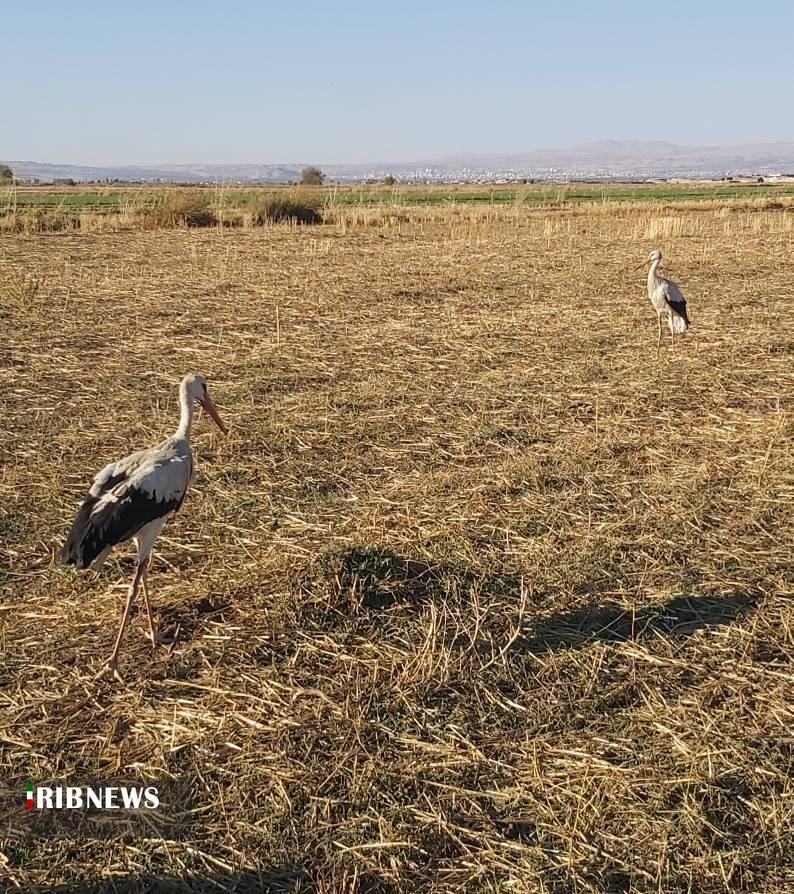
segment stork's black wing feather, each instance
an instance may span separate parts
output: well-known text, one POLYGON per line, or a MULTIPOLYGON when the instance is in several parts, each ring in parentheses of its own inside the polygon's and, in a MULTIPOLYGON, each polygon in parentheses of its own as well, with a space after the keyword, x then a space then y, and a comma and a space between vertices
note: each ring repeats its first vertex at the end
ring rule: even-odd
POLYGON ((682 317, 689 327, 690 321, 688 317, 686 300, 676 285, 676 284, 669 280, 665 282, 665 298, 671 309, 676 313, 682 317))
POLYGON ((690 321, 688 317, 686 301, 681 296, 679 300, 668 298, 668 302, 671 308, 683 318, 688 325, 690 325, 690 321))
POLYGON ((66 542, 61 553, 61 562, 85 569, 105 550, 131 538, 149 523, 179 508, 184 498, 186 488, 167 494, 151 492, 139 486, 137 482, 130 479, 126 470, 112 472, 103 479, 102 472, 87 494, 76 515, 66 542))

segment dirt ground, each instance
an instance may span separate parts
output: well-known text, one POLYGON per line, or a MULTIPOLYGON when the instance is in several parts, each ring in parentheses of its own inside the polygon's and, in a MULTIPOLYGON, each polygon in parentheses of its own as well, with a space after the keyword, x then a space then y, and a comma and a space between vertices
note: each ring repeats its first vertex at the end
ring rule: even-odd
POLYGON ((344 211, 324 226, 0 237, 0 760, 7 802, 0 831, 0 887, 17 890, 424 892, 780 893, 794 890, 794 615, 792 562, 794 474, 794 287, 791 272, 794 218, 791 208, 610 205, 558 210, 503 207, 344 211), (57 552, 90 479, 106 462, 158 441, 177 427, 177 382, 188 371, 203 372, 230 432, 225 438, 204 418, 194 428, 197 481, 158 542, 150 582, 155 608, 176 643, 153 651, 139 606, 120 659, 125 685, 92 679, 112 645, 132 570, 133 546, 121 547, 103 569, 79 574, 58 564, 57 552), (156 780, 171 795, 155 817, 69 825, 59 814, 35 821, 22 808, 25 783, 156 780), (638 264, 656 247, 689 301, 692 330, 656 355, 656 323, 638 264))

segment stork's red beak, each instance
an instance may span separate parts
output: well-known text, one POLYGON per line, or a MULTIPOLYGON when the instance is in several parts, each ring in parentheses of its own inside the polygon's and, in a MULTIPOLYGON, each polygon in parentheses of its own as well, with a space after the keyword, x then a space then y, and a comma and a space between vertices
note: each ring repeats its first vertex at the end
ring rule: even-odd
POLYGON ((211 399, 208 396, 199 401, 202 407, 210 416, 221 431, 225 434, 228 432, 226 425, 223 422, 211 399))
POLYGON ((638 270, 646 266, 650 263, 650 259, 646 259, 639 264, 632 268, 634 270, 638 270))

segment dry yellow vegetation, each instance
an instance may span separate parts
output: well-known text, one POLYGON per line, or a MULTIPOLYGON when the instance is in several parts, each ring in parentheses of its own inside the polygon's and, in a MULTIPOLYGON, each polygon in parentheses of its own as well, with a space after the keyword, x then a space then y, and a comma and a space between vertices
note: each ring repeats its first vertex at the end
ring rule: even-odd
POLYGON ((516 206, 336 208, 321 226, 0 236, 0 452, 0 765, 6 788, 0 840, 0 885, 18 890, 381 892, 449 892, 781 894, 794 890, 794 715, 792 561, 794 314, 792 206, 599 204, 557 210, 516 206), (195 487, 158 542, 151 578, 153 602, 177 643, 153 652, 136 613, 121 656, 126 687, 91 679, 112 644, 130 575, 131 545, 96 573, 78 574, 57 565, 56 552, 89 479, 104 463, 165 436, 176 426, 178 379, 191 369, 203 372, 231 432, 226 439, 200 421, 194 438, 198 469, 195 487), (62 814, 33 819, 22 808, 26 781, 158 780, 172 796, 155 818, 66 827, 62 814), (689 301, 692 330, 655 357, 655 317, 635 265, 656 247, 689 301))

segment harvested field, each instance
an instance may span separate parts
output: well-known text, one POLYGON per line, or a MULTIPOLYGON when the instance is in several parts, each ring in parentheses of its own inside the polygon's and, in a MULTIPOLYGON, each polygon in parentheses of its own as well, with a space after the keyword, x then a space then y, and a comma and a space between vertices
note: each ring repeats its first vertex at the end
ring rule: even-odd
POLYGON ((0 236, 0 649, 0 764, 6 787, 0 839, 0 887, 25 891, 257 891, 378 894, 409 892, 525 892, 529 894, 778 894, 794 890, 794 574, 794 422, 793 205, 702 204, 697 206, 597 204, 557 210, 514 206, 339 207, 319 226, 0 236), (98 571, 78 574, 57 564, 57 551, 90 478, 105 462, 162 438, 176 427, 178 379, 191 369, 205 373, 231 434, 224 438, 203 419, 195 426, 196 483, 158 542, 150 581, 153 601, 175 645, 152 650, 139 606, 120 659, 126 685, 92 680, 115 635, 135 552, 130 544, 98 571), (145 826, 59 827, 35 831, 23 807, 25 783, 158 780, 174 796, 145 826), (655 352, 656 323, 637 264, 657 246, 688 300, 693 327, 673 351, 655 352))

